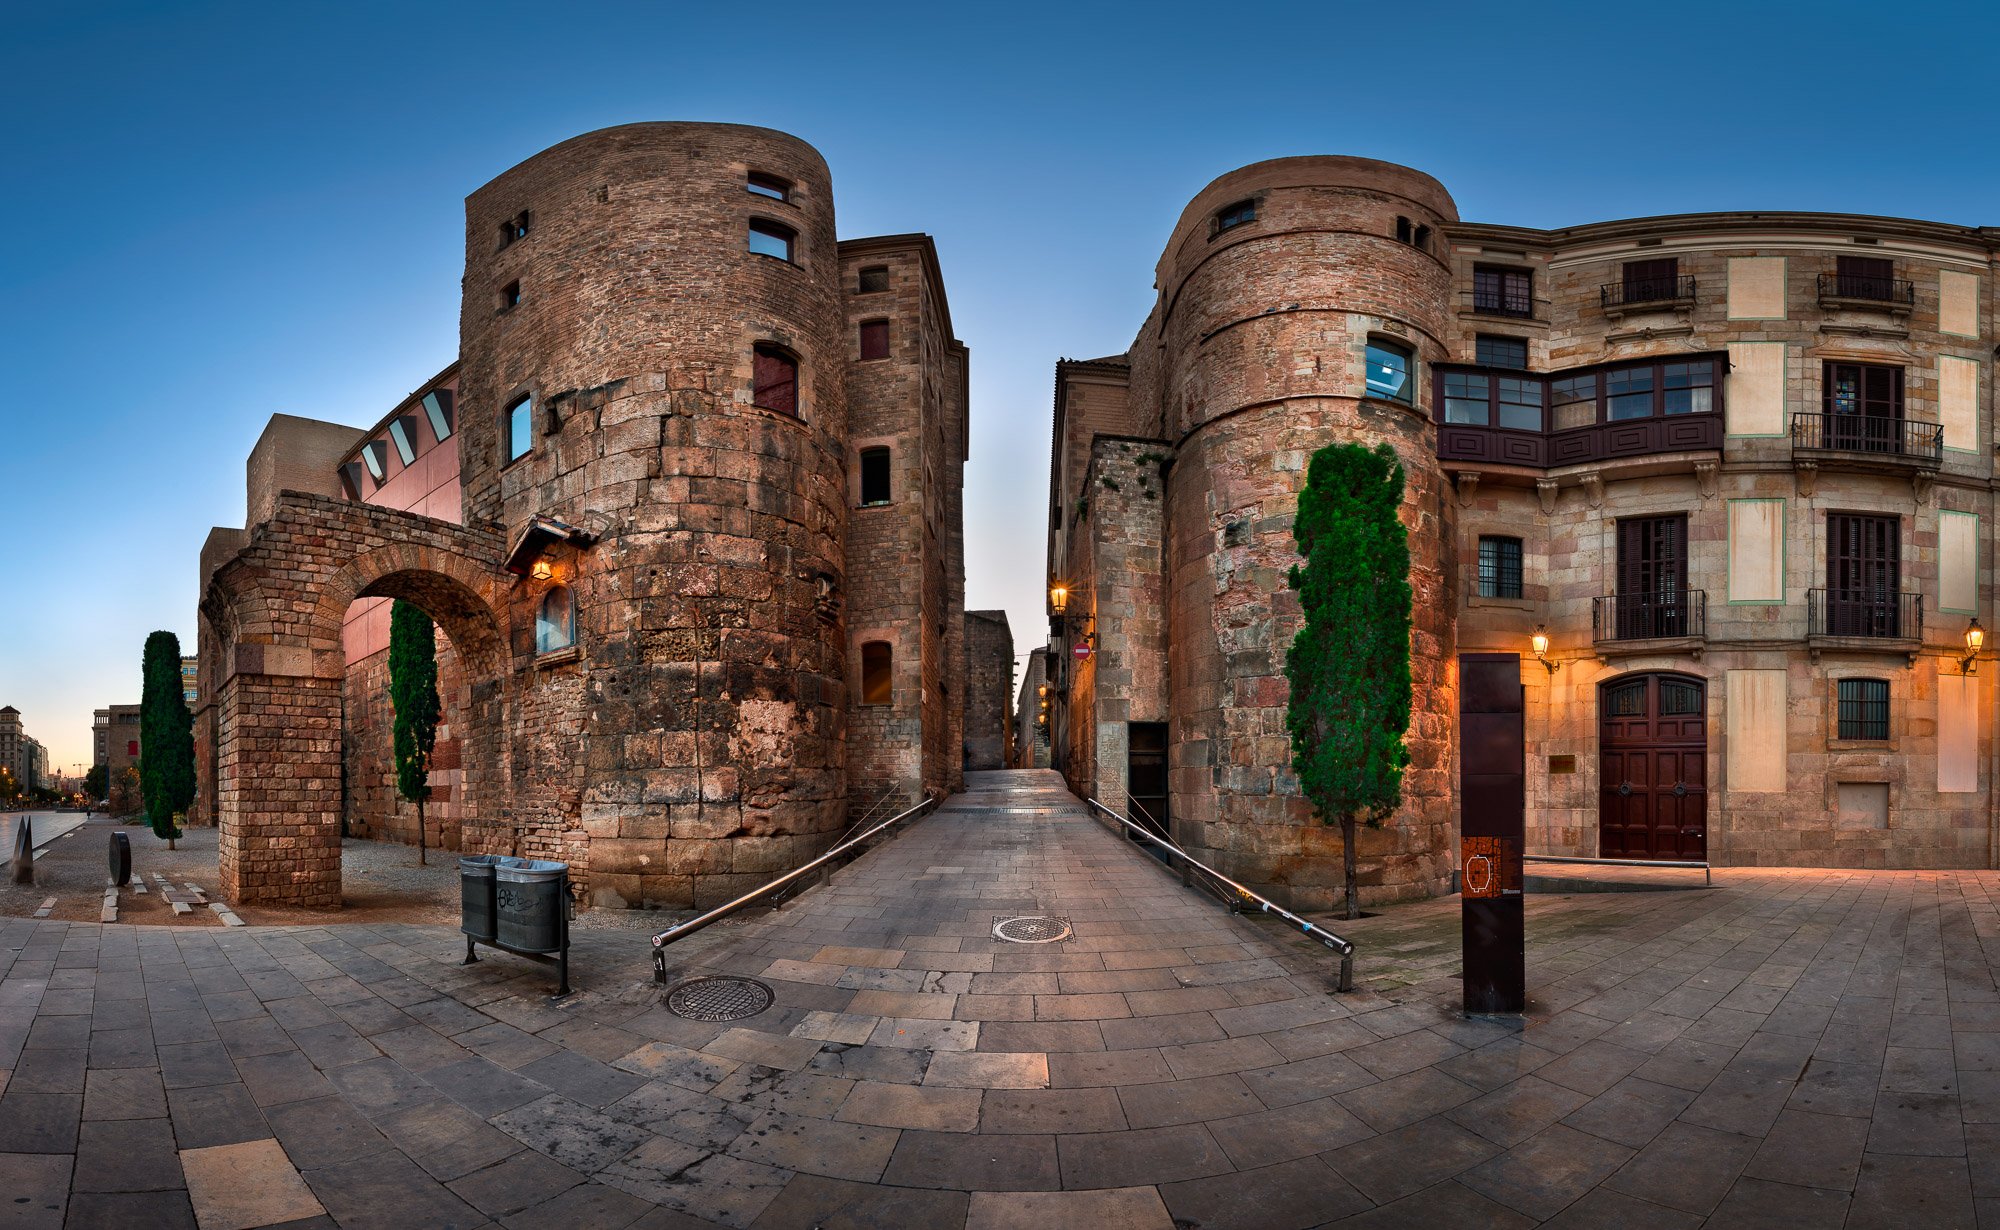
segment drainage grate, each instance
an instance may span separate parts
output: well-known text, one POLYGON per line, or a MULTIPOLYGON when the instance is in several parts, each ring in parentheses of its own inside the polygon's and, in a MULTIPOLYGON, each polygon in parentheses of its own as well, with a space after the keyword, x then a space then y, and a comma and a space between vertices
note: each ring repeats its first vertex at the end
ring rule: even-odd
POLYGON ((669 990, 665 998, 666 1007, 676 1015, 685 1019, 707 1022, 733 1021, 757 1015, 771 1006, 774 1001, 773 991, 767 986, 752 979, 723 976, 710 976, 686 979, 669 990))
POLYGON ((1029 944, 1041 944, 1057 942, 1070 938, 1073 932, 1068 919, 1056 916, 1021 916, 1008 918, 995 917, 993 931, 995 937, 1009 942, 1029 944))

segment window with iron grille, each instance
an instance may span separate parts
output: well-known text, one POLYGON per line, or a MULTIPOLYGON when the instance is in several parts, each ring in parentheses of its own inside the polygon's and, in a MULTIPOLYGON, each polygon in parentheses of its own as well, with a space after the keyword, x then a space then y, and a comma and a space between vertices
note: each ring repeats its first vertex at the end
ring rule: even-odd
POLYGON ((890 287, 890 269, 886 266, 871 266, 860 269, 858 279, 858 293, 876 293, 888 291, 890 287))
POLYGON ((1525 369, 1529 366, 1528 355, 1528 344, 1526 339, 1493 335, 1479 334, 1476 338, 1476 362, 1480 365, 1519 369, 1525 369))
POLYGON ((1877 679, 1843 679, 1838 682, 1838 735, 1839 739, 1886 741, 1889 737, 1889 710, 1890 690, 1888 681, 1877 679))
POLYGON ((1489 598, 1518 599, 1522 597, 1522 540, 1516 537, 1496 536, 1481 536, 1479 540, 1478 572, 1479 596, 1489 598))
POLYGON ((1532 272, 1526 269, 1480 265, 1474 267, 1474 311, 1527 318, 1532 316, 1532 272))

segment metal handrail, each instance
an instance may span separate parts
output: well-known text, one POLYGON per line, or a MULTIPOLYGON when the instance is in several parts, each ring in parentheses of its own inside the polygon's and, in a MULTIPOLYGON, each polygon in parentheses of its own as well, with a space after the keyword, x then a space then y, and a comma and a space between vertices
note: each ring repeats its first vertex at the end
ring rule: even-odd
POLYGON ((664 947, 704 928, 777 889, 815 870, 877 834, 907 819, 934 808, 939 801, 938 796, 928 793, 923 801, 856 836, 840 843, 814 859, 723 905, 653 936, 656 981, 664 979, 664 947))
POLYGON ((1301 927, 1302 932, 1341 954, 1341 965, 1337 991, 1352 991, 1353 942, 1287 910, 1252 890, 1193 858, 1173 842, 1156 837, 1137 824, 1093 797, 1086 797, 1087 804, 1115 820, 1144 839, 1164 847, 1187 864, 1197 868, 1259 905, 1262 912, 1273 913, 1301 927))
POLYGON ((1603 858, 1575 856, 1523 855, 1524 862, 1531 862, 1646 867, 1661 867, 1699 869, 1704 871, 1705 883, 1712 885, 1712 868, 1706 860, 1650 860, 1603 858))

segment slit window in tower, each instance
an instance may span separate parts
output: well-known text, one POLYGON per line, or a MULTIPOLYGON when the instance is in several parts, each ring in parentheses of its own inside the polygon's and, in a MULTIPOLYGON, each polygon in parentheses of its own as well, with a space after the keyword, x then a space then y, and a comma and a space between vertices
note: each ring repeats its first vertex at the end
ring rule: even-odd
POLYGON ((502 312, 507 311, 519 305, 522 299, 521 283, 517 280, 507 284, 500 289, 497 299, 497 310, 502 312))
POLYGON ((748 237, 748 249, 751 253, 769 256, 789 262, 793 260, 795 232, 790 228, 777 223, 756 219, 749 222, 748 237))
POLYGON ((771 175, 753 172, 748 175, 747 180, 748 192, 778 201, 789 201, 790 181, 771 175))
POLYGON ((887 705, 893 703, 893 651, 889 642, 871 641, 861 646, 862 666, 862 692, 861 703, 867 705, 887 705))
POLYGON ((1254 198, 1237 202, 1224 208, 1216 214, 1215 230, 1218 234, 1257 220, 1256 203, 1254 198))
POLYGON ((1409 218, 1405 216, 1397 216, 1396 221, 1396 240, 1409 245, 1413 240, 1412 224, 1409 218))
POLYGON ((505 248, 528 235, 530 224, 530 214, 526 210, 500 224, 500 248, 505 248))
POLYGON ((541 654, 569 648, 575 641, 575 611, 572 593, 566 586, 556 585, 548 590, 538 607, 536 621, 536 653, 541 654))
POLYGON ((887 446, 862 449, 860 456, 861 503, 863 507, 887 505, 891 502, 891 451, 887 446))
POLYGON ((453 434, 454 395, 449 389, 438 389, 426 394, 421 402, 435 439, 441 443, 453 434))
POLYGON ((526 455, 532 449, 532 432, 533 406, 531 397, 525 396, 510 404, 506 416, 507 440, 507 461, 512 462, 526 455))
POLYGON ((796 360, 783 350, 773 345, 759 344, 754 348, 753 404, 761 408, 798 416, 797 388, 798 380, 796 360))
POLYGON ((860 356, 862 360, 886 359, 890 356, 889 333, 890 326, 887 320, 863 321, 860 326, 860 356))
POLYGON ((859 272, 858 293, 872 293, 885 292, 890 289, 890 269, 886 266, 863 267, 859 272))
POLYGON ((1412 352, 1406 347, 1385 340, 1371 339, 1366 346, 1366 393, 1370 396, 1406 403, 1412 401, 1411 380, 1412 352))

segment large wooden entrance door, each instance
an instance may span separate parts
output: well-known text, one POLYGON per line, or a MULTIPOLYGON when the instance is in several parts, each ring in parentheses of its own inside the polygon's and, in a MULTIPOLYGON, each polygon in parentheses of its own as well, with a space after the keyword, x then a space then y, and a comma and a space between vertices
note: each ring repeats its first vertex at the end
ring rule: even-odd
POLYGON ((1701 679, 1671 674, 1643 674, 1612 679, 1600 688, 1600 857, 1640 859, 1706 859, 1706 687, 1701 679))

